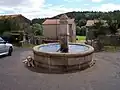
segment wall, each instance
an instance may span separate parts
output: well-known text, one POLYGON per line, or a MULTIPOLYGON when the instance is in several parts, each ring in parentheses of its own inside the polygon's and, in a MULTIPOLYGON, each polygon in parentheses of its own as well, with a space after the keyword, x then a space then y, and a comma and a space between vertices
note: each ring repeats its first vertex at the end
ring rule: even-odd
POLYGON ((110 36, 106 35, 108 36, 101 36, 97 37, 99 38, 101 43, 104 45, 109 45, 109 46, 111 45, 115 46, 116 44, 116 46, 119 45, 120 45, 120 36, 118 35, 110 35, 112 36, 108 35, 110 36))
POLYGON ((59 28, 59 25, 43 25, 43 36, 47 38, 53 39, 57 39, 57 38, 59 31, 58 32, 59 28))
MULTIPOLYGON (((43 25, 43 36, 46 38, 54 39, 58 39, 60 32, 60 25, 43 25)), ((71 29, 69 29, 70 33, 70 42, 75 42, 76 40, 76 26, 74 22, 73 24, 70 25, 72 25, 71 29)), ((71 27, 67 27, 69 28, 71 27)))
POLYGON ((74 43, 76 40, 76 24, 74 22, 72 25, 72 29, 73 33, 72 40, 74 43))

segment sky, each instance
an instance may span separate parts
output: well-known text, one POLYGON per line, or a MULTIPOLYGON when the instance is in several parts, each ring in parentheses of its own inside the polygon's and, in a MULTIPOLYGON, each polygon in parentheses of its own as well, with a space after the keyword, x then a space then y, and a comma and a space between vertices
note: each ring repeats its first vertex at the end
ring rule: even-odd
POLYGON ((76 11, 107 11, 120 10, 120 0, 0 0, 0 15, 8 15, 17 14, 21 14, 28 18, 28 19, 39 18, 52 17, 59 14, 67 12, 76 11))

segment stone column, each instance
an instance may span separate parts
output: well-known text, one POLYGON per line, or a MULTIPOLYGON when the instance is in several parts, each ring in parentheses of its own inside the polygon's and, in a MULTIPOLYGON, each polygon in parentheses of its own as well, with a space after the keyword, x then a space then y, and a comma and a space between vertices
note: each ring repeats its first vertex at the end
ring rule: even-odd
POLYGON ((61 16, 60 19, 60 33, 59 37, 60 43, 60 51, 64 53, 67 53, 69 49, 68 47, 69 35, 69 27, 68 22, 68 18, 65 14, 61 16))

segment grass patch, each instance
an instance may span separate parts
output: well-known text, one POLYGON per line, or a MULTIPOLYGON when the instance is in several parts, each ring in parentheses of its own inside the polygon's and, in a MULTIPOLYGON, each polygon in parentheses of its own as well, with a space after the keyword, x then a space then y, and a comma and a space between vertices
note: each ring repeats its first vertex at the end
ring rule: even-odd
POLYGON ((79 40, 77 41, 86 40, 86 36, 77 36, 76 38, 79 40))
POLYGON ((120 46, 104 46, 103 50, 109 52, 115 52, 120 51, 120 46))
POLYGON ((23 44, 23 46, 21 47, 28 48, 32 48, 36 45, 30 44, 23 44))

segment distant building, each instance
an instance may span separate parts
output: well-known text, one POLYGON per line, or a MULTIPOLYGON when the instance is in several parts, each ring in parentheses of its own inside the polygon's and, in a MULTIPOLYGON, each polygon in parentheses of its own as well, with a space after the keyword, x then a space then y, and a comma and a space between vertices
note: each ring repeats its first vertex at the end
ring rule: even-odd
MULTIPOLYGON (((46 38, 57 40, 58 40, 59 34, 61 32, 60 29, 60 21, 59 23, 60 19, 48 19, 44 21, 43 24, 43 36, 46 38)), ((69 37, 70 35, 69 40, 70 42, 74 42, 76 39, 76 26, 74 20, 76 19, 68 19, 68 24, 69 28, 68 26, 69 30, 69 35, 70 33, 69 37)))
POLYGON ((105 20, 100 20, 94 19, 96 20, 88 20, 86 24, 87 27, 91 27, 92 26, 96 23, 101 22, 105 24, 108 22, 105 20))

